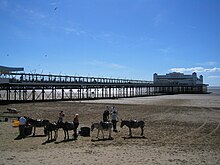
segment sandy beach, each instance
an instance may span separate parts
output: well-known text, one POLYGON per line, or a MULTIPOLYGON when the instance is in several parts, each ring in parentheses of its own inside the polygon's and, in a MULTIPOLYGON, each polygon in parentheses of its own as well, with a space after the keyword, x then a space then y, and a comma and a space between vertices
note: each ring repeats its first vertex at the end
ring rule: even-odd
MULTIPOLYGON (((63 109, 66 121, 72 121, 75 113, 79 113, 80 122, 79 129, 85 126, 90 127, 92 122, 100 122, 102 119, 102 114, 106 106, 115 106, 118 110, 120 119, 135 119, 145 121, 144 137, 140 136, 140 129, 132 129, 133 137, 129 139, 127 127, 120 128, 120 122, 118 122, 118 133, 112 132, 113 140, 99 140, 96 138, 97 130, 92 131, 90 137, 85 137, 79 136, 77 140, 64 141, 63 129, 58 131, 58 137, 56 141, 47 142, 47 137, 43 135, 43 128, 37 128, 35 137, 29 136, 24 139, 18 140, 14 140, 18 135, 18 127, 12 127, 12 122, 13 118, 9 118, 9 122, 0 122, 0 165, 7 164, 52 164, 97 164, 144 164, 142 165, 163 164, 167 165, 182 164, 215 165, 220 164, 220 95, 215 93, 210 94, 200 94, 170 95, 134 98, 128 98, 107 100, 96 100, 65 102, 55 102, 35 103, 4 105, 0 106, 1 119, 3 119, 7 108, 15 108, 20 112, 14 117, 23 115, 31 117, 35 119, 47 119, 52 122, 57 120, 58 113, 63 109)), ((108 132, 105 132, 105 136, 108 137, 108 132)))

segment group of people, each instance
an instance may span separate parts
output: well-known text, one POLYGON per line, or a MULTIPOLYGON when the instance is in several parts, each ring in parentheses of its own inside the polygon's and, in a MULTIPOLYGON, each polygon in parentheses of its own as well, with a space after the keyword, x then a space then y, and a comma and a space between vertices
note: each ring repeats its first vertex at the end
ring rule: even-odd
MULTIPOLYGON (((106 108, 103 113, 103 122, 106 123, 104 122, 109 122, 111 121, 113 125, 113 130, 114 132, 118 132, 117 129, 117 123, 119 120, 118 113, 117 109, 113 106, 112 107, 106 106, 106 108), (111 119, 110 121, 110 117, 111 115, 111 119)), ((21 137, 25 137, 26 136, 25 133, 25 128, 27 121, 26 117, 20 117, 19 120, 19 129, 20 135, 21 137)), ((79 119, 78 114, 75 114, 73 121, 74 123, 74 137, 78 136, 77 135, 77 129, 79 125, 79 119)), ((63 122, 64 120, 65 115, 63 111, 60 111, 59 114, 58 118, 58 122, 63 122)))
POLYGON ((110 114, 111 116, 111 121, 113 125, 113 130, 114 132, 118 132, 117 129, 117 123, 119 119, 118 115, 118 111, 117 110, 113 105, 110 109, 109 106, 106 106, 106 110, 104 110, 103 115, 103 122, 109 122, 110 120, 110 114))
MULTIPOLYGON (((25 129, 28 123, 27 122, 27 117, 23 116, 22 115, 19 119, 19 136, 22 138, 26 137, 25 129)), ((74 125, 74 135, 72 136, 77 137, 77 131, 79 124, 79 119, 78 114, 75 114, 73 121, 74 125)), ((63 122, 63 120, 65 116, 64 112, 62 111, 60 111, 59 114, 58 119, 58 123, 61 122, 63 122)))

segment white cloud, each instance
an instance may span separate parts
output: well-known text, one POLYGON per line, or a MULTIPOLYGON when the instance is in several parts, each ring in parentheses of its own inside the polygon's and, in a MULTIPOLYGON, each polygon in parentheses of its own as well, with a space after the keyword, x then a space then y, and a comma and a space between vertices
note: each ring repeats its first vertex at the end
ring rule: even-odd
POLYGON ((127 36, 118 34, 111 32, 93 32, 88 29, 84 28, 80 25, 74 25, 70 26, 56 27, 63 31, 68 35, 75 35, 85 37, 87 37, 94 40, 104 41, 110 43, 116 44, 127 40, 128 38, 127 36))
POLYGON ((68 34, 72 33, 73 34, 77 35, 78 36, 82 36, 83 35, 84 36, 89 35, 87 34, 89 33, 84 30, 77 27, 62 27, 63 30, 68 34))
POLYGON ((110 63, 102 61, 92 60, 94 61, 85 62, 82 64, 96 66, 101 67, 105 67, 113 69, 122 69, 126 68, 126 67, 120 64, 114 63, 110 63))
POLYGON ((22 4, 10 3, 12 4, 8 4, 7 8, 6 8, 9 13, 17 19, 22 19, 22 21, 30 23, 31 21, 31 23, 35 22, 33 23, 37 23, 39 24, 43 22, 41 21, 46 19, 44 18, 47 18, 47 15, 42 11, 35 8, 31 8, 21 5, 22 4), (13 11, 12 9, 13 7, 13 11))
POLYGON ((117 69, 122 69, 126 67, 124 66, 119 64, 113 63, 111 63, 106 66, 117 69))
POLYGON ((61 4, 61 1, 53 1, 55 2, 51 2, 48 4, 52 6, 55 7, 60 4, 61 4))
POLYGON ((153 18, 153 22, 154 26, 159 26, 163 23, 165 22, 167 14, 167 11, 165 10, 161 10, 163 11, 159 11, 161 12, 154 16, 156 17, 153 18))
POLYGON ((205 72, 220 72, 220 68, 214 67, 215 68, 211 68, 205 69, 205 72))
POLYGON ((169 48, 163 48, 159 49, 159 51, 166 54, 172 52, 172 48, 168 47, 169 48))
POLYGON ((195 67, 191 68, 173 68, 169 69, 169 71, 174 72, 183 72, 181 73, 190 72, 220 72, 220 68, 214 67, 215 68, 210 68, 198 67, 195 67))
POLYGON ((46 15, 38 11, 31 9, 22 9, 24 13, 30 17, 30 18, 35 19, 42 19, 46 18, 46 15))

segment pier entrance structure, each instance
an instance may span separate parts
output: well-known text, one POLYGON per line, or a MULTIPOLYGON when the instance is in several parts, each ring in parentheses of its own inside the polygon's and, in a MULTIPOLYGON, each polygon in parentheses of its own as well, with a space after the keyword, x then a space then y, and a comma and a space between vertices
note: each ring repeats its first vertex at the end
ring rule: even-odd
POLYGON ((155 95, 165 94, 186 93, 207 93, 207 85, 201 84, 189 84, 191 85, 183 84, 162 84, 152 82, 154 81, 134 80, 125 79, 103 78, 92 77, 74 76, 70 76, 39 74, 21 73, 17 73, 5 72, 0 74, 0 103, 32 102, 39 101, 55 101, 74 100, 97 99, 116 98, 135 97, 155 95))
POLYGON ((165 75, 158 75, 156 72, 153 76, 153 84, 156 86, 154 87, 158 86, 155 92, 160 93, 183 93, 207 93, 207 84, 203 84, 203 77, 201 74, 198 78, 196 73, 195 72, 190 75, 189 73, 188 75, 181 73, 177 72, 173 72, 165 75), (162 85, 162 89, 161 87, 162 85))

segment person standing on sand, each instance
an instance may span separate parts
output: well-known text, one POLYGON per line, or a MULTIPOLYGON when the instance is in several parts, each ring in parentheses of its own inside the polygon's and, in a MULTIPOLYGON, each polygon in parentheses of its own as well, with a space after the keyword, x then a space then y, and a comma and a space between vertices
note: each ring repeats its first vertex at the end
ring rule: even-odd
POLYGON ((115 107, 113 106, 111 110, 111 116, 112 120, 111 120, 113 124, 113 132, 118 132, 117 129, 118 115, 118 113, 115 107))
POLYGON ((103 113, 103 122, 108 122, 109 120, 109 109, 107 105, 106 108, 106 109, 103 113))
POLYGON ((74 133, 73 135, 76 140, 78 135, 77 134, 77 129, 79 125, 79 121, 78 114, 75 114, 74 121, 73 119, 74 125, 74 131, 73 129, 74 133))
POLYGON ((26 136, 25 133, 25 126, 27 121, 25 117, 23 116, 19 118, 19 135, 22 139, 23 138, 26 136))
POLYGON ((63 122, 63 119, 65 115, 63 111, 60 111, 59 115, 58 122, 63 122))

